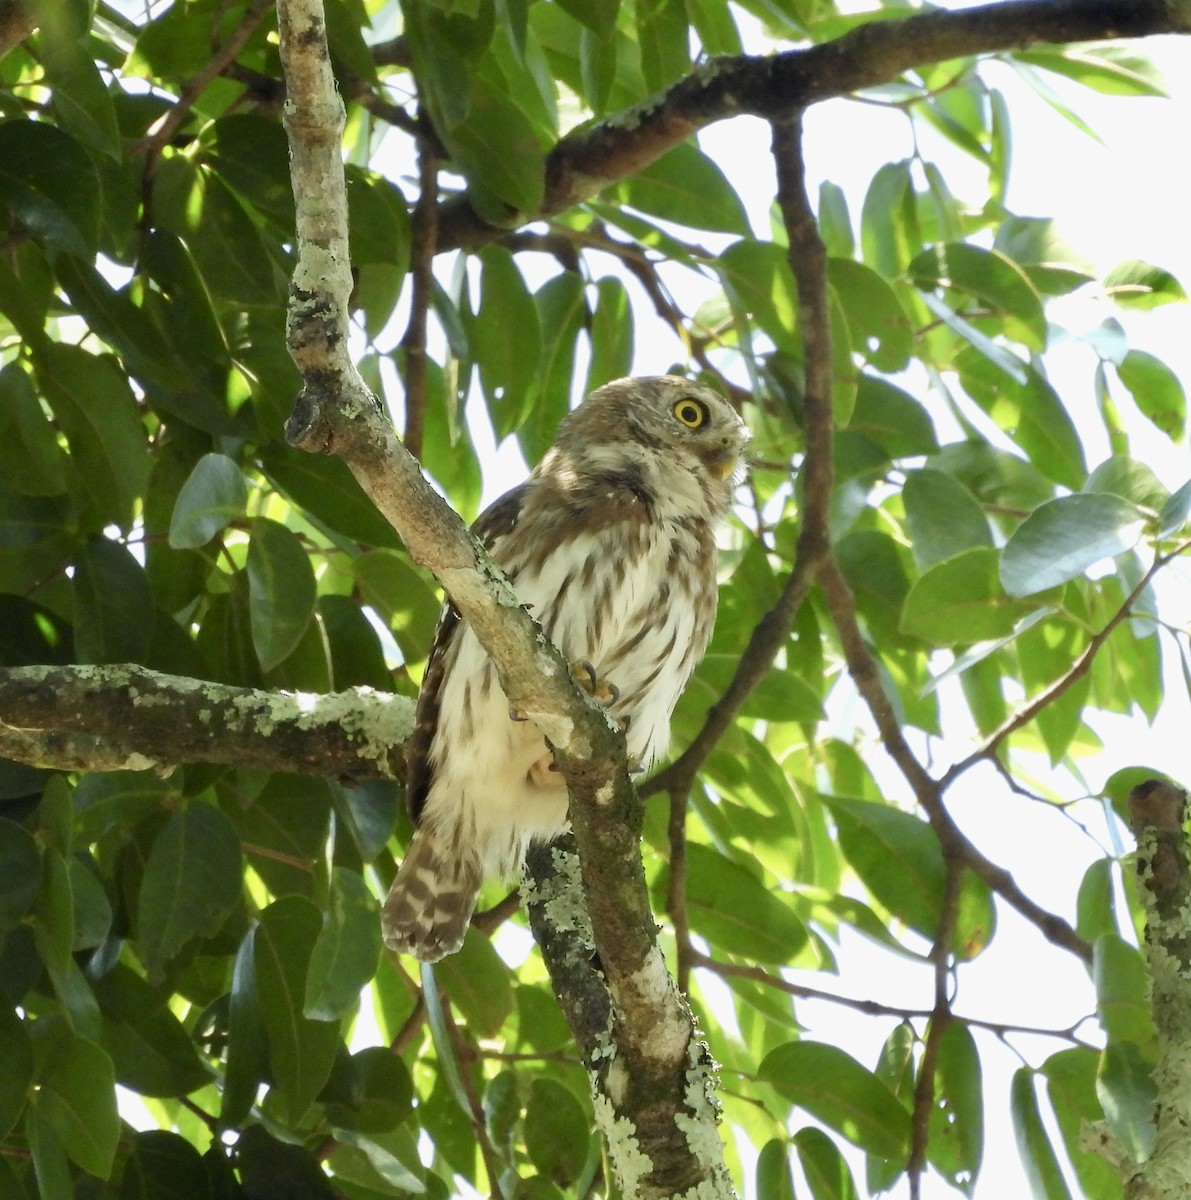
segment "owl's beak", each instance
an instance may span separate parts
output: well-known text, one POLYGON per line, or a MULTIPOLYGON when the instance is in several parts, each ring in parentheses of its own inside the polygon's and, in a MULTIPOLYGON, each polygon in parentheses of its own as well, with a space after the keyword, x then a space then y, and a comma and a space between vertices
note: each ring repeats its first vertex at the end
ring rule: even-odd
POLYGON ((727 481, 735 472, 739 458, 738 452, 726 449, 720 453, 708 455, 704 458, 704 465, 710 474, 721 481, 727 481))

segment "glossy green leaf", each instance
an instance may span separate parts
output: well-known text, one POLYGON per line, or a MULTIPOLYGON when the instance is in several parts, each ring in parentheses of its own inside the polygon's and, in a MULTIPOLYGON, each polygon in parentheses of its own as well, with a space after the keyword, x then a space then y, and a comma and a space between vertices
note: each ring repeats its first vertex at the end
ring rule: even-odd
POLYGON ((339 1022, 310 1019, 304 1015, 306 986, 313 951, 321 931, 322 921, 317 907, 303 896, 289 896, 276 900, 262 913, 255 937, 254 965, 261 1016, 268 1041, 269 1057, 275 1083, 271 1095, 282 1120, 298 1122, 313 1102, 330 1075, 339 1042, 339 1022))
POLYGON ((755 1178, 756 1197, 760 1200, 795 1200, 795 1195, 788 1144, 784 1139, 773 1138, 763 1146, 757 1158, 755 1178))
POLYGON ((1065 1149, 1086 1196, 1102 1196, 1109 1200, 1119 1200, 1123 1196, 1122 1177, 1096 1149, 1085 1142, 1085 1131, 1091 1124, 1103 1122, 1104 1114, 1097 1097, 1096 1090, 1099 1054, 1088 1047, 1073 1047, 1053 1054, 1043 1064, 1041 1070, 1047 1081, 1047 1094, 1064 1141, 1065 1149))
POLYGON ((584 1108, 567 1088, 549 1078, 538 1078, 532 1085, 524 1117, 525 1145, 530 1158, 538 1172, 563 1189, 577 1182, 587 1160, 591 1135, 591 1121, 584 1108))
POLYGON ((64 23, 49 21, 43 26, 39 48, 48 83, 53 91, 53 103, 63 129, 92 149, 111 154, 119 152, 119 132, 112 98, 96 63, 92 58, 84 41, 71 35, 64 23))
POLYGON ((961 552, 928 568, 908 592, 901 615, 901 631, 932 645, 968 645, 989 640, 1009 637, 1033 607, 1034 603, 1012 599, 1001 584, 999 572, 1000 555, 991 547, 977 547, 961 552))
MULTIPOLYGON (((876 899, 900 919, 927 938, 936 937, 942 905, 946 873, 941 847, 928 823, 886 804, 826 795, 823 799, 836 821, 841 848, 854 869, 876 899)), ((967 875, 961 888, 960 909, 955 932, 954 951, 965 959, 975 956, 990 939, 993 929, 993 909, 986 885, 967 875)))
POLYGON ((1169 271, 1140 260, 1130 260, 1115 267, 1103 278, 1106 291, 1120 306, 1150 309, 1171 302, 1185 302, 1189 297, 1181 284, 1169 271))
POLYGON ((250 525, 250 539, 246 564, 249 589, 249 608, 253 642, 263 670, 270 670, 289 656, 303 636, 313 614, 316 600, 315 577, 308 553, 297 536, 284 526, 267 518, 254 518, 250 525))
POLYGON ((133 1135, 121 1185, 120 1200, 214 1200, 202 1157, 192 1143, 176 1133, 163 1130, 147 1130, 133 1135))
POLYGON ((143 661, 153 629, 153 603, 148 580, 143 568, 127 547, 103 537, 94 537, 87 542, 76 559, 73 583, 75 620, 74 629, 75 646, 79 661, 91 663, 115 663, 143 661))
POLYGON ((634 343, 634 316, 630 294, 623 283, 614 276, 608 275, 596 282, 597 300, 588 332, 591 345, 591 356, 585 394, 610 381, 628 375, 632 366, 634 343))
POLYGON ((39 403, 28 372, 15 362, 0 368, 0 462, 8 487, 25 495, 58 495, 66 490, 66 457, 56 440, 53 427, 39 403))
POLYGON ((322 928, 311 952, 306 984, 304 1015, 317 1020, 333 1020, 351 1011, 359 1001, 360 992, 375 975, 381 952, 379 907, 360 874, 336 867, 332 873, 327 906, 322 918, 322 928))
POLYGON ((974 1194, 984 1154, 983 1078, 979 1053, 970 1029, 965 1025, 953 1022, 944 1030, 938 1052, 936 1082, 937 1102, 932 1110, 928 1155, 932 1164, 954 1186, 970 1197, 974 1194))
POLYGON ((33 235, 66 252, 89 259, 97 249, 102 190, 91 157, 77 140, 48 122, 17 119, 0 124, 0 201, 33 235))
POLYGON ((907 526, 916 563, 921 571, 971 548, 993 545, 988 519, 968 490, 950 475, 929 468, 908 472, 903 490, 907 526))
POLYGON ((913 337, 909 320, 893 288, 874 270, 850 259, 834 258, 829 261, 829 282, 847 322, 855 349, 877 370, 895 373, 906 366, 913 348, 913 337))
POLYGON ((539 384, 538 399, 532 411, 517 431, 518 441, 527 460, 532 464, 539 460, 553 440, 559 424, 569 409, 573 382, 576 344, 579 331, 588 316, 582 281, 571 274, 558 275, 544 285, 535 295, 540 327, 544 331, 542 355, 539 365, 539 384))
POLYGON ((1181 438, 1186 427, 1187 407, 1185 387, 1171 368, 1154 356, 1139 350, 1131 350, 1117 366, 1117 371, 1122 384, 1127 388, 1138 408, 1157 428, 1173 439, 1181 438))
POLYGON ((1111 95, 1138 96, 1167 96, 1166 86, 1154 64, 1140 55, 1134 54, 1124 47, 1110 45, 1102 48, 1066 47, 1060 51, 1032 50, 1019 52, 1014 56, 1019 60, 1071 79, 1094 90, 1111 95))
POLYGON ((139 953, 152 978, 195 936, 215 934, 241 896, 243 867, 240 839, 229 819, 215 806, 197 801, 171 816, 154 841, 141 880, 136 916, 139 953))
POLYGON ((909 159, 884 164, 874 175, 864 199, 861 217, 861 244, 864 261, 889 281, 899 277, 921 247, 909 159))
MULTIPOLYGON (((30 1105, 26 1115, 25 1129, 39 1196, 70 1196, 74 1190, 69 1161, 61 1140, 39 1106, 30 1105)), ((26 1200, 28 1193, 22 1186, 14 1200, 26 1200)))
POLYGON ((261 1125, 254 1124, 243 1131, 236 1144, 236 1165, 245 1195, 263 1200, 281 1200, 284 1196, 300 1197, 304 1200, 337 1200, 338 1194, 316 1158, 304 1145, 287 1142, 274 1137, 261 1125))
POLYGON ((1145 522, 1144 514, 1131 502, 1115 495, 1092 493, 1060 497, 1044 504, 1034 511, 1010 537, 1001 556, 1000 579, 1007 593, 1014 597, 1031 595, 1074 579, 1104 559, 1114 557, 1132 548, 1139 541, 1145 522))
POLYGON ((1126 1042, 1144 1046, 1152 1045, 1156 1036, 1150 1008, 1148 979, 1144 958, 1139 950, 1113 932, 1103 934, 1094 942, 1093 981, 1096 989, 1097 1015, 1110 1042, 1126 1042))
POLYGON ((1158 537, 1170 537, 1182 529, 1191 513, 1191 479, 1172 493, 1159 513, 1158 537))
POLYGON ((782 899, 749 870, 707 846, 691 843, 687 848, 686 900, 691 927, 715 946, 731 954, 741 954, 765 963, 788 963, 806 943, 807 931, 789 903, 782 899))
POLYGON ((447 959, 435 969, 455 1005, 478 1036, 495 1036, 513 1009, 514 1003, 510 970, 494 949, 490 940, 471 931, 459 953, 447 959))
POLYGON ((7 1139, 22 1114, 34 1075, 34 1054, 25 1022, 9 1007, 0 1005, 0 1062, 4 1062, 4 1070, 0 1072, 0 1139, 7 1139))
POLYGON ((18 924, 31 908, 41 887, 43 870, 41 852, 35 839, 24 827, 7 818, 0 817, 0 931, 12 928, 18 924))
POLYGON ((103 1019, 102 1043, 112 1058, 117 1082, 141 1094, 151 1096, 181 1096, 199 1088, 210 1079, 185 1028, 169 1008, 160 990, 151 988, 148 983, 127 966, 118 964, 94 984, 103 1019))
POLYGON ((814 1200, 858 1200, 859 1194, 847 1163, 837 1146, 821 1129, 806 1126, 795 1134, 792 1140, 798 1155, 800 1165, 814 1200))
POLYGON ((231 523, 243 517, 247 503, 247 488, 239 466, 223 454, 209 453, 200 459, 179 492, 170 522, 169 543, 173 549, 193 549, 205 545, 231 523))
POLYGON ((225 1080, 221 1099, 220 1122, 224 1128, 243 1124, 256 1100, 259 1086, 269 1072, 269 1054, 264 1022, 262 1000, 256 972, 256 942, 258 927, 254 925, 246 933, 236 951, 228 1000, 225 1080))
POLYGON ((1097 1092, 1110 1127, 1133 1162, 1143 1163, 1153 1154, 1157 1133, 1156 1122, 1159 1110, 1159 1095, 1153 1076, 1154 1063, 1146 1058, 1133 1043, 1110 1040, 1102 1053, 1097 1078, 1097 1092))
POLYGON ((622 201, 657 218, 702 230, 708 230, 747 237, 750 233, 749 222, 743 204, 720 167, 692 143, 684 142, 674 147, 654 163, 632 176, 617 189, 622 201))
POLYGON ((321 1100, 327 1105, 327 1117, 338 1127, 365 1133, 382 1133, 392 1130, 412 1112, 413 1084, 404 1062, 386 1046, 371 1046, 349 1056, 340 1055, 321 1100))
POLYGON ((830 1044, 796 1040, 778 1047, 765 1056, 758 1069, 759 1077, 772 1085, 781 1096, 804 1109, 828 1126, 868 1152, 892 1160, 904 1160, 909 1148, 910 1115, 884 1083, 843 1050, 830 1044))
POLYGON ((73 345, 55 344, 44 348, 36 360, 36 374, 69 444, 73 459, 81 477, 89 511, 88 527, 98 532, 110 523, 125 529, 131 528, 135 500, 142 493, 150 467, 145 430, 137 414, 136 400, 122 371, 111 357, 92 355, 73 345))
POLYGON ((111 1058, 93 1040, 64 1032, 50 1048, 46 1063, 40 1074, 36 1103, 39 1114, 61 1142, 70 1158, 85 1171, 104 1179, 110 1175, 120 1135, 120 1122, 116 1107, 115 1078, 111 1058))
POLYGON ((1072 1200, 1065 1181, 1047 1131, 1043 1123, 1034 1086, 1035 1073, 1029 1067, 1021 1067, 1013 1075, 1010 1094, 1010 1109, 1019 1153, 1035 1200, 1072 1200))
POLYGON ((502 438, 519 428, 531 410, 537 393, 537 370, 542 348, 542 338, 537 308, 512 255, 502 247, 488 246, 481 253, 481 281, 480 306, 470 330, 470 340, 497 437, 502 438))

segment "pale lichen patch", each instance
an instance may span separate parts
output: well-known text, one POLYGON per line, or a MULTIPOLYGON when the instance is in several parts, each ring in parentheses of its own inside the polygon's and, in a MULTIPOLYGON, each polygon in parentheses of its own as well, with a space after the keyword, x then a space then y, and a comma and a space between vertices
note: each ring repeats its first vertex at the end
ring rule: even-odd
POLYGON ((653 1164, 649 1156, 642 1151, 635 1126, 628 1118, 617 1115, 614 1105, 598 1088, 593 1080, 594 1113, 597 1126, 604 1137, 616 1177, 623 1195, 629 1197, 638 1195, 640 1182, 653 1172, 653 1164))

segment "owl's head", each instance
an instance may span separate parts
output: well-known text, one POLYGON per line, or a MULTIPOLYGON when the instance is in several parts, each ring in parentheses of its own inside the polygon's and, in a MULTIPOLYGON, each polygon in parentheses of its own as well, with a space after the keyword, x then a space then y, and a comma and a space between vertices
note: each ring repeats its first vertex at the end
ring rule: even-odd
POLYGON ((617 379, 595 390, 567 417, 559 431, 559 439, 591 449, 599 445, 636 446, 665 455, 681 465, 725 483, 733 477, 742 451, 752 434, 728 401, 710 388, 673 375, 617 379))

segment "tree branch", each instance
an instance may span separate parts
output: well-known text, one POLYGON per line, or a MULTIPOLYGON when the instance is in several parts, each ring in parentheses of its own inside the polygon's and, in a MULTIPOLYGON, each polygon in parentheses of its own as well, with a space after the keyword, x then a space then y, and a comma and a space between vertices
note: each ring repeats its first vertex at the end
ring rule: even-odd
POLYGON ((163 674, 135 665, 83 666, 0 668, 0 755, 35 766, 65 770, 168 769, 187 761, 255 769, 358 779, 400 777, 404 768, 402 744, 413 728, 413 701, 363 687, 326 695, 264 691, 163 674))
MULTIPOLYGON (((783 122, 812 104, 886 83, 913 67, 954 58, 1024 49, 1042 43, 1063 43, 1191 32, 1191 9, 1176 0, 1003 0, 957 11, 927 11, 898 20, 871 21, 828 43, 768 56, 719 57, 706 61, 660 96, 567 135, 556 144, 545 160, 545 195, 538 212, 515 214, 520 225, 567 210, 649 165, 673 147, 714 122, 746 114, 783 122)), ((481 220, 465 195, 444 204, 440 221, 439 249, 475 248, 508 232, 481 220)))
POLYGON ((628 777, 624 739, 599 706, 573 682, 569 669, 466 527, 425 481, 416 462, 399 443, 351 361, 347 349, 347 301, 352 287, 347 255, 347 212, 340 146, 345 117, 330 68, 322 0, 281 0, 279 14, 282 60, 287 80, 286 128, 289 136, 299 249, 291 296, 287 338, 304 385, 286 429, 290 442, 310 450, 333 451, 341 455, 365 491, 401 536, 412 558, 431 570, 490 655, 508 700, 538 724, 551 743, 570 795, 571 815, 611 1019, 600 1058, 611 1064, 603 1075, 593 1075, 596 1106, 626 1195, 669 1195, 696 1187, 712 1194, 731 1195, 716 1126, 718 1115, 706 1051, 670 978, 657 944, 639 847, 642 807, 628 777))

